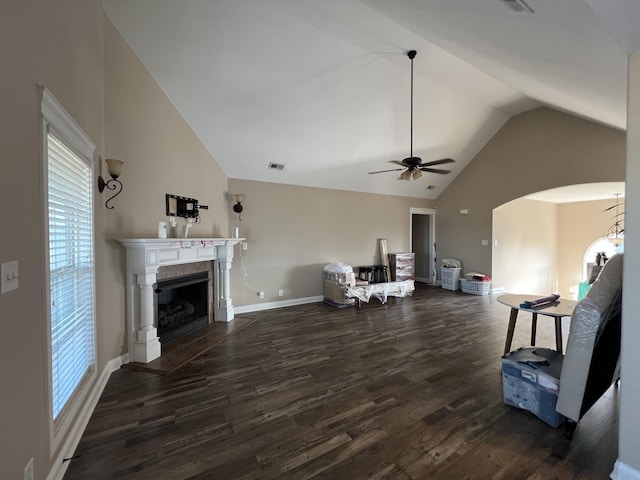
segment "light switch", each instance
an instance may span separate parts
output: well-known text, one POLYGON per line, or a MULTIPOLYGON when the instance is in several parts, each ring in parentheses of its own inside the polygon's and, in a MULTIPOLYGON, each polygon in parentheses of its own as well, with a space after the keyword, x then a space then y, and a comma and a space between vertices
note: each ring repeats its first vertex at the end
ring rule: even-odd
POLYGON ((481 245, 484 246, 488 246, 488 240, 481 240, 481 245))
POLYGON ((10 262, 2 263, 0 269, 0 281, 2 295, 3 294, 18 288, 18 279, 19 275, 18 270, 18 261, 14 261, 10 262))

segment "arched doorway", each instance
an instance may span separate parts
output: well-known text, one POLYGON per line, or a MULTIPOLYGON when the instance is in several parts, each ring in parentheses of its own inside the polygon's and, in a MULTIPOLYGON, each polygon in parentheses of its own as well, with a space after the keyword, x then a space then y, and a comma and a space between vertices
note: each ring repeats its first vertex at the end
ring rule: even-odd
POLYGON ((493 226, 492 273, 494 289, 515 293, 547 294, 556 292, 565 298, 577 299, 579 285, 586 275, 585 254, 597 240, 606 235, 612 221, 612 213, 607 209, 616 203, 615 194, 624 192, 624 182, 609 182, 598 184, 586 184, 559 188, 526 196, 501 205, 493 210, 493 226))

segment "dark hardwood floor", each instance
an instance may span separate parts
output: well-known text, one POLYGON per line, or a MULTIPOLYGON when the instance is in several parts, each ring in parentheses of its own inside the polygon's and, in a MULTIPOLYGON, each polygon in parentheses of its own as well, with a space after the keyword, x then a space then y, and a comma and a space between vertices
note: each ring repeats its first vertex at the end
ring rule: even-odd
MULTIPOLYGON (((392 298, 383 306, 376 299, 360 308, 339 309, 319 303, 243 315, 255 322, 168 376, 122 368, 112 375, 86 430, 64 479, 151 479, 155 480, 208 479, 488 479, 607 479, 617 456, 617 390, 612 387, 581 421, 571 442, 565 438, 563 428, 554 429, 529 413, 503 404, 500 359, 504 346, 509 310, 490 296, 476 296, 419 285, 412 298, 392 298)), ((538 346, 555 346, 553 321, 539 318, 538 346)), ((513 347, 529 344, 528 316, 522 316, 516 328, 513 347)))

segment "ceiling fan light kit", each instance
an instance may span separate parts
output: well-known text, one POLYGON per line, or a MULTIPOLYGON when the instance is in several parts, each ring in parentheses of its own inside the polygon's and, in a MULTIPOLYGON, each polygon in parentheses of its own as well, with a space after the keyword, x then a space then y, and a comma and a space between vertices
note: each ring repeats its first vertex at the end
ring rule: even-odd
POLYGON ((413 156, 413 86, 414 82, 413 61, 417 54, 417 50, 409 50, 407 55, 411 62, 411 77, 410 100, 410 156, 405 158, 401 161, 395 160, 389 162, 399 165, 402 168, 397 168, 371 172, 368 174, 373 174, 397 171, 403 171, 400 175, 399 179, 404 180, 418 179, 422 176, 422 172, 426 172, 440 174, 449 174, 450 170, 431 168, 432 166, 455 162, 450 157, 428 162, 422 162, 422 158, 413 156))

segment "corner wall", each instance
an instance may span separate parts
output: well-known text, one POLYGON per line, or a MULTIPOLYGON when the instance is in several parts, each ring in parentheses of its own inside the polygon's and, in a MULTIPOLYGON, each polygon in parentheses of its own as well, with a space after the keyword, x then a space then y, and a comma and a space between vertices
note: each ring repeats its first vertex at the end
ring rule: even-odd
POLYGON ((487 144, 439 197, 436 202, 438 211, 436 234, 439 258, 459 258, 462 262, 464 271, 476 271, 491 274, 492 210, 498 206, 531 193, 566 185, 624 180, 625 152, 625 136, 623 132, 547 108, 541 107, 513 117, 504 126, 487 144), (459 209, 469 209, 468 215, 460 216, 459 209), (481 240, 489 240, 489 246, 481 246, 481 240))
MULTIPOLYGON (((126 287, 125 248, 116 240, 124 238, 158 238, 158 221, 166 221, 165 194, 169 193, 198 199, 199 203, 208 206, 208 210, 201 210, 201 221, 190 229, 189 237, 230 237, 228 229, 227 178, 214 160, 105 15, 104 20, 105 44, 105 156, 125 160, 121 178, 124 188, 122 193, 112 201, 113 210, 106 210, 103 203, 108 198, 106 189, 101 196, 100 210, 105 214, 106 222, 98 238, 103 244, 103 255, 97 270, 98 274, 99 303, 102 321, 99 326, 98 338, 101 364, 127 351, 125 293, 126 287)), ((175 231, 169 233, 171 237, 178 237, 175 231)), ((180 217, 178 227, 186 221, 180 217)))
POLYGON ((637 267, 640 263, 640 52, 629 57, 628 100, 627 160, 625 201, 625 253, 623 279, 622 332, 621 359, 622 363, 621 378, 621 393, 619 421, 619 455, 616 467, 617 476, 612 477, 620 480, 635 480, 640 479, 640 421, 640 371, 640 350, 637 343, 640 338, 640 306, 637 300, 637 287, 640 283, 640 271, 637 267))

